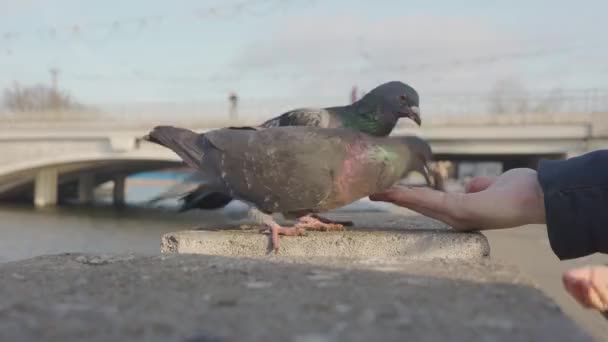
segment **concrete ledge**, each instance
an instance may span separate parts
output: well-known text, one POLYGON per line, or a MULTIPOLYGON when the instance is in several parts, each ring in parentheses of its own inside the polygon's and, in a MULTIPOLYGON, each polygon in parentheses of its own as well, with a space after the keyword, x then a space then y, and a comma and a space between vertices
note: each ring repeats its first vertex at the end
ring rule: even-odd
MULTIPOLYGON (((281 248, 278 254, 282 256, 297 257, 363 258, 405 258, 419 260, 427 260, 436 258, 477 260, 490 255, 488 240, 480 233, 461 233, 448 230, 364 230, 359 228, 341 232, 309 232, 307 236, 293 237, 281 237, 281 248)), ((185 231, 169 233, 162 237, 161 248, 162 253, 200 254, 237 257, 264 257, 270 253, 269 235, 259 233, 256 228, 246 231, 229 230, 217 231, 185 231)))
POLYGON ((515 270, 494 264, 487 260, 480 262, 434 260, 407 263, 391 268, 332 260, 322 265, 290 263, 287 257, 278 257, 273 260, 184 255, 167 255, 150 257, 75 255, 58 255, 0 264, 0 341, 70 341, 222 342, 245 341, 329 342, 400 341, 505 341, 592 341, 553 302, 530 284, 515 270))

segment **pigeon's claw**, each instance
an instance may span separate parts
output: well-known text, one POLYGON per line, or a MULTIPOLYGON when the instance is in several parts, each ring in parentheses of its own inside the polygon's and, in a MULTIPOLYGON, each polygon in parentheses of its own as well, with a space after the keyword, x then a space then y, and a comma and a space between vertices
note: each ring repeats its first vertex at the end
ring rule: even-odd
POLYGON ((345 230, 344 225, 339 223, 335 223, 329 220, 320 218, 320 217, 310 215, 302 217, 298 220, 299 222, 295 227, 302 227, 307 230, 328 231, 341 231, 345 230))
POLYGON ((269 233, 271 234, 272 249, 273 249, 275 253, 278 252, 280 244, 279 243, 279 235, 292 236, 302 236, 306 234, 306 230, 298 225, 290 227, 283 227, 275 223, 270 225, 270 229, 269 233))

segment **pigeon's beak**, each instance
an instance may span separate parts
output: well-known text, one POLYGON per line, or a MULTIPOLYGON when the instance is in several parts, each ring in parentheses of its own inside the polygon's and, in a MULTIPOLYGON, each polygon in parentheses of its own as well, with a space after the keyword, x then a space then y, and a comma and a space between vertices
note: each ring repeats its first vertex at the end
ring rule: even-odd
POLYGON ((432 168, 427 165, 429 164, 425 164, 424 168, 426 173, 425 177, 429 186, 434 189, 437 190, 441 191, 445 191, 445 186, 444 181, 441 175, 437 170, 432 168), (432 179, 432 183, 431 185, 431 181, 432 179))
POLYGON ((415 106, 411 106, 410 109, 410 116, 409 116, 419 127, 421 124, 420 111, 419 107, 415 106))
POLYGON ((406 113, 403 113, 403 116, 412 119, 419 127, 421 124, 420 111, 419 107, 415 106, 412 106, 408 108, 406 113))

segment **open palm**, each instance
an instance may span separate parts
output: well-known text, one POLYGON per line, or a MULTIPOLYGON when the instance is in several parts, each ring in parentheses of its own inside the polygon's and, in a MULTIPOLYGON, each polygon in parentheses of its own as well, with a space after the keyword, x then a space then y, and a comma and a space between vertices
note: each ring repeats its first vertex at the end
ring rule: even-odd
POLYGON ((537 172, 531 169, 512 169, 497 177, 476 177, 468 185, 465 193, 443 192, 427 188, 421 188, 395 187, 383 193, 370 196, 372 200, 389 202, 409 208, 422 214, 442 221, 456 229, 463 230, 477 230, 507 228, 534 223, 545 223, 545 211, 542 191, 537 179, 537 172))

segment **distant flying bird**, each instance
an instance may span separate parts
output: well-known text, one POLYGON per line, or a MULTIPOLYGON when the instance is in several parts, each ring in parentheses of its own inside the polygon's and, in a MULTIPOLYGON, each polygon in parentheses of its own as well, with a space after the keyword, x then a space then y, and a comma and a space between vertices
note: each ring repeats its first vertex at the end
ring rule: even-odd
POLYGON ((282 127, 259 130, 254 128, 226 128, 200 134, 184 129, 166 126, 156 127, 145 139, 173 150, 189 166, 199 171, 204 177, 201 186, 207 193, 243 201, 250 206, 248 216, 269 229, 272 234, 272 243, 275 250, 279 247, 279 235, 302 235, 305 229, 329 230, 342 229, 341 225, 319 217, 315 214, 341 207, 367 196, 386 190, 414 169, 425 168, 427 151, 417 142, 408 139, 373 137, 351 129, 322 129, 314 127, 282 127), (283 227, 277 224, 272 217, 272 213, 281 213, 287 218, 297 218, 299 222, 291 227, 283 227))

